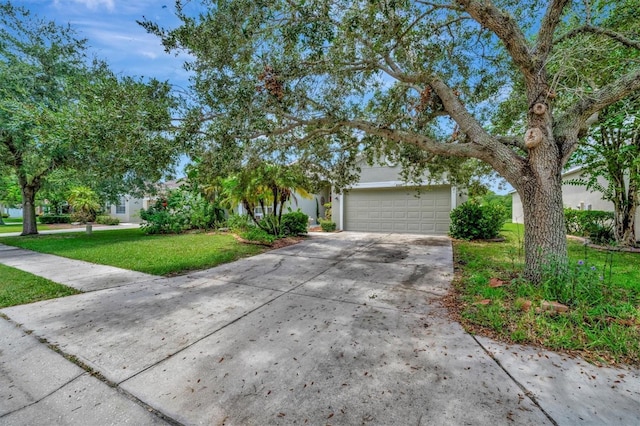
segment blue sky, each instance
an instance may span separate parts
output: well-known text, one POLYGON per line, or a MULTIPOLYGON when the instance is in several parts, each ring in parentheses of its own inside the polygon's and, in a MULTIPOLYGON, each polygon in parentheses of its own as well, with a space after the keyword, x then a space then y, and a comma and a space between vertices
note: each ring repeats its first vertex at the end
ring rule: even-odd
POLYGON ((88 39, 90 51, 98 57, 107 61, 113 71, 119 74, 157 78, 161 80, 169 80, 172 84, 184 87, 187 83, 188 75, 182 65, 187 55, 179 57, 165 52, 158 38, 149 34, 135 22, 146 18, 166 27, 175 27, 179 23, 174 14, 174 0, 13 0, 14 5, 23 6, 42 18, 55 21, 61 25, 71 24, 81 37, 88 39))

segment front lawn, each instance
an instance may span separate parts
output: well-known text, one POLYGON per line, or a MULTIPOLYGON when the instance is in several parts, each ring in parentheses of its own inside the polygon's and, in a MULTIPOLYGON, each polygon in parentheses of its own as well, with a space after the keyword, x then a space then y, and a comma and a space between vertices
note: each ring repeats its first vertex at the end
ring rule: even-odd
POLYGON ((22 223, 23 221, 23 219, 21 217, 17 218, 18 217, 15 217, 11 218, 3 218, 3 221, 8 224, 22 223))
POLYGON ((239 243, 231 234, 210 234, 200 233, 173 235, 146 235, 139 229, 126 229, 122 230, 95 231, 90 236, 83 232, 32 236, 28 237, 8 237, 0 238, 0 243, 51 254, 158 275, 171 275, 191 270, 207 268, 263 252, 265 248, 261 246, 239 243))
POLYGON ((29 303, 54 298, 81 293, 76 290, 20 270, 0 264, 0 308, 29 303))
MULTIPOLYGON (((22 232, 23 228, 23 227, 22 223, 18 224, 7 222, 7 219, 5 219, 5 225, 0 225, 0 234, 9 233, 22 232)), ((49 229, 46 225, 42 225, 38 224, 38 230, 45 230, 49 229)))
POLYGON ((456 301, 451 304, 465 327, 471 332, 482 333, 507 342, 539 345, 555 350, 563 350, 580 354, 591 360, 640 366, 640 267, 640 253, 632 253, 592 249, 575 240, 569 240, 570 263, 565 270, 550 259, 543 285, 533 286, 520 278, 524 255, 522 247, 523 232, 522 225, 508 224, 501 230, 506 242, 454 242, 456 301), (569 311, 561 313, 545 309, 542 301, 563 303, 569 311))

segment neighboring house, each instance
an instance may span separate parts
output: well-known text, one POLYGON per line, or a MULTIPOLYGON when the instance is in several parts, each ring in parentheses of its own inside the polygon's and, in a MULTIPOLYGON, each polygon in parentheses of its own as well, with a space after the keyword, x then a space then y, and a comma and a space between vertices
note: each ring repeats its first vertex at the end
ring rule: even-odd
POLYGON ((107 206, 107 212, 111 217, 119 219, 121 223, 141 223, 140 210, 149 206, 145 204, 146 198, 144 199, 137 198, 130 196, 124 196, 119 198, 117 202, 107 206))
POLYGON ((381 164, 369 165, 362 159, 358 165, 361 170, 359 182, 345 189, 342 194, 332 194, 332 215, 338 229, 350 231, 407 233, 445 235, 449 230, 451 210, 466 201, 467 197, 455 187, 443 181, 433 184, 427 183, 418 189, 413 185, 409 185, 401 179, 401 166, 392 164, 381 164))
MULTIPOLYGON (((107 214, 112 217, 119 219, 121 223, 139 223, 143 220, 140 217, 140 209, 147 209, 155 203, 157 196, 145 196, 141 198, 134 197, 129 195, 126 195, 119 198, 117 202, 107 206, 107 214)), ((178 188, 181 183, 180 181, 173 180, 158 184, 158 190, 159 192, 178 188)))
MULTIPOLYGON (((580 210, 591 210, 614 211, 613 203, 607 200, 602 199, 602 193, 598 191, 591 192, 583 185, 576 185, 564 184, 562 187, 564 207, 580 210)), ((521 199, 518 193, 514 191, 511 192, 513 201, 512 216, 513 223, 524 223, 524 217, 521 199)), ((563 174, 563 181, 578 179, 582 176, 582 167, 578 167, 569 170, 563 174)), ((640 241, 640 208, 636 213, 635 223, 636 239, 640 241)), ((606 187, 607 183, 605 179, 601 177, 598 182, 602 185, 606 187)))

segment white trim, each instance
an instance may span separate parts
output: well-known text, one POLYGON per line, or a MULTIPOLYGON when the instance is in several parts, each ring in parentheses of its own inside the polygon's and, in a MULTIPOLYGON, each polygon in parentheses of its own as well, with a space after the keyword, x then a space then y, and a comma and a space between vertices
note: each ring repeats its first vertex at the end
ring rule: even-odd
POLYGON ((352 185, 345 188, 346 190, 353 189, 364 189, 387 188, 392 188, 399 187, 412 188, 424 186, 434 186, 447 185, 447 183, 441 182, 432 182, 410 183, 404 181, 398 180, 393 181, 371 182, 357 183, 352 185))
POLYGON ((455 186, 451 186, 451 199, 450 210, 452 210, 456 208, 457 206, 457 189, 455 186))
POLYGON ((339 229, 344 231, 344 199, 343 194, 338 194, 336 197, 338 200, 340 206, 339 211, 340 225, 339 229))

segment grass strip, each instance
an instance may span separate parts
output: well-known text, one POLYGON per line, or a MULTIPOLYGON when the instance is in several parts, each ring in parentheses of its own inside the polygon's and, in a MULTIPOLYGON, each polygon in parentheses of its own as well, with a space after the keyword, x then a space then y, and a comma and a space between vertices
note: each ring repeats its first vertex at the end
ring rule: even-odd
POLYGON ((535 344, 554 350, 561 350, 578 353, 591 361, 610 363, 623 363, 640 367, 640 267, 640 254, 610 250, 599 250, 588 247, 576 240, 569 240, 569 265, 559 265, 551 259, 548 260, 542 284, 535 287, 520 277, 524 267, 523 234, 522 224, 507 224, 503 229, 504 242, 454 241, 456 273, 455 287, 457 294, 454 302, 449 304, 456 312, 460 320, 469 331, 487 335, 510 343, 535 344), (565 312, 545 308, 545 302, 560 302, 569 309, 565 312))
POLYGON ((266 248, 254 245, 238 243, 231 234, 218 234, 196 233, 173 235, 145 235, 140 229, 122 229, 120 230, 94 231, 90 236, 83 232, 73 233, 41 235, 24 237, 8 237, 0 238, 0 243, 55 255, 157 275, 172 275, 192 270, 207 268, 264 252, 266 248))
MULTIPOLYGON (((22 224, 14 224, 8 223, 4 225, 0 225, 0 234, 9 233, 22 232, 23 228, 22 224)), ((46 230, 51 229, 45 225, 42 225, 38 224, 38 229, 39 231, 44 230, 46 230)))
POLYGON ((11 267, 0 264, 0 308, 18 305, 71 295, 81 293, 74 289, 34 275, 11 267))

